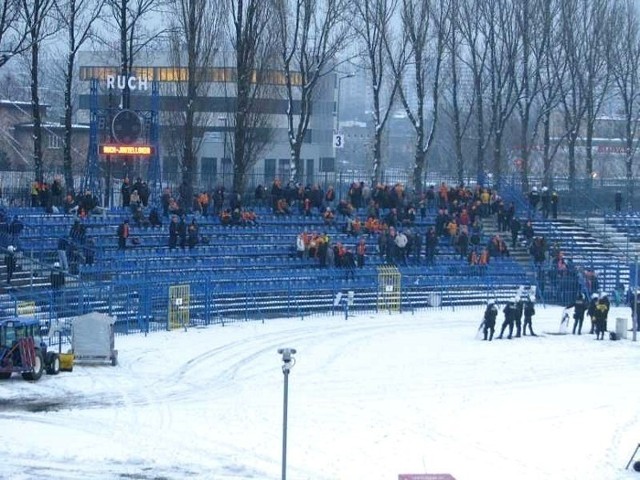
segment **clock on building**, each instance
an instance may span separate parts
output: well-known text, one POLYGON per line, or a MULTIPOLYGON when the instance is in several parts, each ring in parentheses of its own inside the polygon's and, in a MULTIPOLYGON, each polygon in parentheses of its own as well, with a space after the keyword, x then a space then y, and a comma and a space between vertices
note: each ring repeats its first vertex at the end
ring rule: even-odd
POLYGON ((115 141, 126 144, 134 142, 139 139, 142 132, 142 121, 138 114, 131 110, 120 110, 114 117, 112 123, 112 134, 115 141))

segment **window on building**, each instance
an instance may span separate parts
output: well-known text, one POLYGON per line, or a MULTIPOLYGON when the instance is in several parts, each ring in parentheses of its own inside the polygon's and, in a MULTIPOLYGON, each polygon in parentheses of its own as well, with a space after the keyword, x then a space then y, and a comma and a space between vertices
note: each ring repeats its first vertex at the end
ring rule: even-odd
POLYGON ((54 133, 49 133, 48 136, 48 143, 47 145, 49 149, 58 149, 62 148, 63 144, 63 140, 61 135, 54 133))
POLYGON ((335 158, 333 157, 321 157, 320 160, 319 171, 322 172, 335 172, 335 158))
POLYGON ((218 173, 218 159, 215 157, 203 157, 200 161, 200 167, 202 176, 215 178, 218 173))
POLYGON ((276 176, 276 159, 269 158, 264 160, 264 176, 265 184, 269 184, 273 181, 276 176))
POLYGON ((306 162, 305 174, 306 184, 313 184, 314 182, 314 159, 307 159, 306 162))
POLYGON ((179 162, 177 156, 165 156, 163 160, 163 172, 168 178, 173 179, 178 179, 179 169, 179 162))
POLYGON ((285 184, 288 179, 289 179, 290 173, 290 161, 287 157, 287 159, 279 159, 278 164, 278 168, 277 175, 285 184))

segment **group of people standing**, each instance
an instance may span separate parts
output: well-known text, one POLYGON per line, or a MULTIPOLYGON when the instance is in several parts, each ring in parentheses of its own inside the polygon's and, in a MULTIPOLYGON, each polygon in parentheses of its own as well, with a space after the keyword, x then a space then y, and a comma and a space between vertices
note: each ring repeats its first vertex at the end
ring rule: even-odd
MULTIPOLYGON (((528 294, 520 293, 506 303, 503 309, 504 320, 502 324, 500 332, 497 338, 501 340, 508 329, 507 339, 517 338, 527 335, 527 328, 531 336, 537 336, 534 332, 532 326, 532 320, 535 313, 535 293, 532 292, 528 294), (522 321, 524 316, 524 325, 522 321)), ((494 300, 489 300, 483 316, 483 320, 480 327, 483 331, 483 340, 491 341, 494 335, 496 322, 499 312, 494 300)))
POLYGON ((565 312, 570 308, 574 308, 573 317, 574 321, 572 331, 573 334, 581 335, 585 314, 586 313, 589 317, 591 321, 591 325, 590 334, 596 334, 596 340, 604 340, 604 335, 607 330, 607 320, 610 307, 610 301, 606 293, 593 293, 589 301, 583 293, 579 293, 574 303, 566 307, 565 312))
MULTIPOLYGON (((603 340, 607 327, 607 320, 610 307, 610 302, 607 293, 594 293, 589 301, 583 293, 579 293, 575 301, 564 309, 561 325, 569 326, 569 309, 573 308, 573 334, 581 335, 585 314, 591 319, 590 335, 595 333, 597 340, 603 340)), ((508 301, 503 308, 504 320, 497 338, 502 339, 506 332, 508 339, 526 336, 528 331, 531 336, 537 336, 534 332, 532 326, 532 319, 535 314, 535 291, 528 294, 519 292, 516 296, 508 301)), ((479 330, 483 330, 483 340, 491 341, 494 335, 496 323, 499 312, 494 300, 489 300, 485 309, 482 322, 479 330)), ((632 306, 632 311, 640 305, 640 298, 632 306)))

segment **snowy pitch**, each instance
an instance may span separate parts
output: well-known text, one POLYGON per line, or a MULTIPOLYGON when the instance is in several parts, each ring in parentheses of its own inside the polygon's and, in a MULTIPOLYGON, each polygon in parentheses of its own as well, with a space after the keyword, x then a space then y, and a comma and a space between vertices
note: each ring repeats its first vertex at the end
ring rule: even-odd
MULTIPOLYGON (((283 377, 278 347, 295 347, 298 351, 289 379, 288 476, 290 480, 396 480, 399 473, 450 473, 458 480, 609 480, 640 479, 640 474, 624 468, 640 440, 640 341, 595 341, 593 335, 556 335, 485 342, 475 336, 483 312, 480 308, 385 315, 329 316, 254 322, 116 338, 120 365, 76 366, 73 372, 43 377, 38 383, 29 383, 17 376, 0 383, 1 479, 146 479, 277 480, 281 476, 283 377)), ((537 333, 558 332, 562 308, 537 305, 533 325, 537 333)), ((612 308, 608 328, 615 329, 615 317, 630 317, 630 308, 612 308)), ((498 332, 503 318, 500 312, 497 323, 498 332)))

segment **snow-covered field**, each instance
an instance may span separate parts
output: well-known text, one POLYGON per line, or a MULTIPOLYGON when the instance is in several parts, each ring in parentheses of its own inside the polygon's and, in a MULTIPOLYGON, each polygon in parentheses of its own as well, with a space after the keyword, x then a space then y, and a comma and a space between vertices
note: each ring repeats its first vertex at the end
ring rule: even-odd
MULTIPOLYGON (((34 384, 15 376, 0 384, 0 478, 5 479, 275 479, 281 478, 283 394, 280 347, 295 347, 298 351, 289 379, 288 480, 396 480, 399 473, 450 473, 458 480, 609 480, 640 479, 640 473, 623 469, 640 440, 640 341, 595 341, 593 335, 551 335, 485 342, 474 336, 483 311, 479 309, 386 315, 363 314, 345 319, 341 315, 257 322, 116 338, 119 366, 76 366, 73 372, 44 377, 34 384)), ((562 308, 538 306, 533 328, 539 333, 558 331, 562 308)), ((629 308, 612 308, 608 328, 615 329, 615 317, 630 316, 629 308)))

